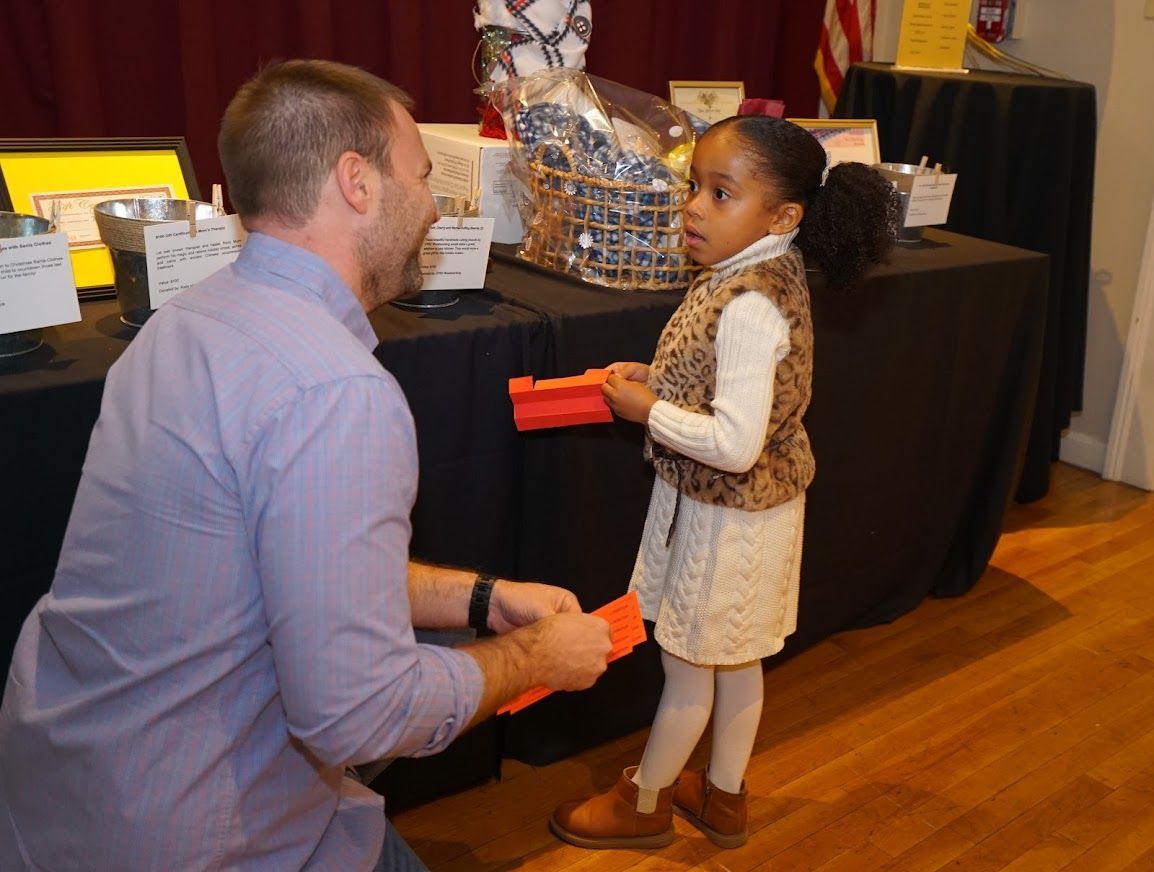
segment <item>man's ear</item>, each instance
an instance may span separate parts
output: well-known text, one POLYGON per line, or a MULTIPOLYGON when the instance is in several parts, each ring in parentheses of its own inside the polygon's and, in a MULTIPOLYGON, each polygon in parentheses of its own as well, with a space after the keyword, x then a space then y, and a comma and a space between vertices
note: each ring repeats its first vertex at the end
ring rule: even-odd
POLYGON ((375 182, 368 161, 361 155, 352 151, 346 151, 339 156, 333 171, 338 190, 347 204, 360 214, 367 214, 371 205, 370 186, 375 182))
POLYGON ((774 211, 769 229, 770 233, 780 235, 790 232, 799 225, 804 213, 804 209, 799 203, 791 202, 786 202, 779 205, 774 211))

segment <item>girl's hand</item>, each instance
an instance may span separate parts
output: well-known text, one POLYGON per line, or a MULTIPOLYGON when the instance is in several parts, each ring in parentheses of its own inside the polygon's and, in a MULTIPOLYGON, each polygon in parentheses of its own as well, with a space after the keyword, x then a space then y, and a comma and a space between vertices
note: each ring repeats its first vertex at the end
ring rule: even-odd
POLYGON ((611 374, 602 386, 602 394, 611 410, 621 418, 638 423, 646 424, 652 407, 657 400, 657 396, 645 385, 621 375, 611 374))
POLYGON ((650 369, 648 365, 640 362, 615 362, 606 367, 608 372, 619 376, 630 381, 645 383, 648 379, 650 369))

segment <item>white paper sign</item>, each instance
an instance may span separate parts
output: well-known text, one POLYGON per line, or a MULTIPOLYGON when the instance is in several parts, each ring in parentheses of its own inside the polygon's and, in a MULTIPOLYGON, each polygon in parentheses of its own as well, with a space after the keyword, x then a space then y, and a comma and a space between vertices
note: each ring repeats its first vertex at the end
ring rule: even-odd
POLYGON ((422 290, 463 289, 479 289, 483 287, 494 224, 494 218, 467 218, 445 217, 433 224, 423 244, 420 257, 423 280, 422 290))
POLYGON ((235 260, 247 235, 236 215, 197 221, 197 236, 190 236, 188 221, 171 222, 149 226, 144 229, 146 262, 148 274, 150 305, 154 310, 173 297, 235 260))
POLYGON ((0 334, 79 321, 81 317, 69 253, 67 234, 54 233, 34 236, 0 239, 0 334))
POLYGON ((951 200, 958 174, 928 173, 917 176, 913 179, 905 226, 912 227, 942 224, 947 222, 951 200))

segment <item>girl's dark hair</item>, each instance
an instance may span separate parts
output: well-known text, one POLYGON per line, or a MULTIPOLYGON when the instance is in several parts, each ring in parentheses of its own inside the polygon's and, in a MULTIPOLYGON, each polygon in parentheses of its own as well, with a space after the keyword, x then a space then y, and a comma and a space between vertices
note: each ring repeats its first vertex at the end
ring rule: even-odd
POLYGON ((714 124, 705 135, 730 132, 744 147, 755 165, 755 172, 768 180, 779 199, 800 203, 805 211, 795 242, 808 260, 824 272, 829 288, 846 290, 858 284, 868 266, 884 260, 893 244, 901 211, 898 197, 891 183, 862 163, 842 163, 830 169, 824 186, 821 179, 826 165, 826 151, 812 134, 789 121, 765 116, 734 116, 714 124))

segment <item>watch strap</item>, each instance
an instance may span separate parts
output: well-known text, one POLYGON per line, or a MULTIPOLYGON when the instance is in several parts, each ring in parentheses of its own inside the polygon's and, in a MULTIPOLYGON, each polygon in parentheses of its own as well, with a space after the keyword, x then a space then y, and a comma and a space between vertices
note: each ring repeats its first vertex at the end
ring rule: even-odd
POLYGON ((479 631, 487 631, 490 602, 493 588, 497 578, 488 574, 479 574, 476 579, 471 593, 468 612, 468 626, 479 631))

